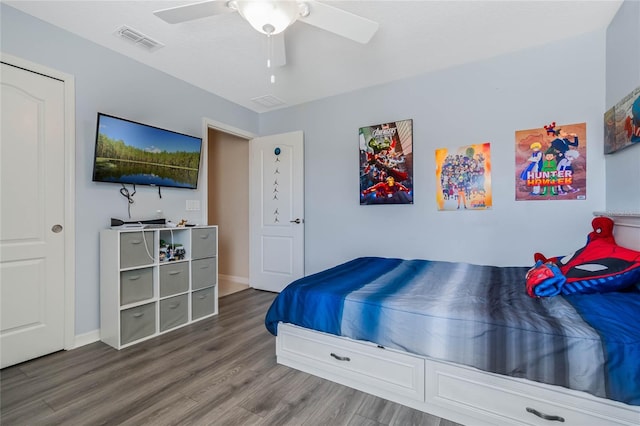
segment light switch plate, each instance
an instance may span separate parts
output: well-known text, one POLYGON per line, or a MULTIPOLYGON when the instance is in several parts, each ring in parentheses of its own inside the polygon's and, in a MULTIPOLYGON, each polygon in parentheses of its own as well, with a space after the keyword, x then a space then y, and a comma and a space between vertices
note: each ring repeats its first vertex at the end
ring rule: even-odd
POLYGON ((200 200, 186 200, 186 210, 189 211, 199 211, 200 209, 200 200))

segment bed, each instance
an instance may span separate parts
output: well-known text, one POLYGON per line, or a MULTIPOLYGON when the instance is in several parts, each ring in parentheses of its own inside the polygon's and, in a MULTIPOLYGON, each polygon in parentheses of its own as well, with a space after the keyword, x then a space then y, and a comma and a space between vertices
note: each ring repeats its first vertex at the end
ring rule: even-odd
MULTIPOLYGON (((538 298, 529 297, 524 290, 524 279, 529 267, 500 267, 428 260, 362 257, 306 277, 291 284, 277 296, 266 315, 265 326, 276 338, 276 355, 279 363, 463 424, 607 424, 640 425, 640 328, 637 324, 640 310, 640 289, 632 288, 623 291, 538 298)), ((640 215, 616 216, 615 236, 619 244, 640 251, 640 215)))

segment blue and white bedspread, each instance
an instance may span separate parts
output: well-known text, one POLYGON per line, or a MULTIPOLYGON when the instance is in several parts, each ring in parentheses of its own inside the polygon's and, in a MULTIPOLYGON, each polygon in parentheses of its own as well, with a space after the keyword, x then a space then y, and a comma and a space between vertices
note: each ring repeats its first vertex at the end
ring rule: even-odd
POLYGON ((267 313, 265 323, 268 330, 276 336, 278 321, 328 333, 366 341, 420 355, 470 366, 487 371, 565 387, 633 405, 640 405, 640 293, 611 293, 535 299, 525 295, 525 267, 499 267, 437 261, 363 257, 295 281, 278 295, 267 313))

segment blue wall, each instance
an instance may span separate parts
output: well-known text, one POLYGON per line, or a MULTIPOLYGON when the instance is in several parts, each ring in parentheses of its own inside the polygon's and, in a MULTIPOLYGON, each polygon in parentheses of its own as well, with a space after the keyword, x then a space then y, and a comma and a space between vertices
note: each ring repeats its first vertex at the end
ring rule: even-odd
MULTIPOLYGON (((117 185, 92 182, 92 174, 97 112, 102 112, 196 136, 202 138, 203 118, 212 118, 248 132, 258 133, 258 114, 135 61, 0 3, 1 51, 75 76, 76 102, 76 213, 76 335, 99 329, 99 231, 108 226, 110 217, 127 217, 127 200, 121 196, 117 185)), ((157 189, 138 186, 131 210, 132 217, 153 217, 157 210, 162 210, 166 217, 176 220, 183 218, 203 224, 202 212, 186 211, 186 200, 206 200, 206 194, 201 190, 162 189, 162 200, 158 196, 157 189)))
MULTIPOLYGON (((617 104, 623 98, 640 85, 640 1, 625 1, 607 29, 606 50, 606 110, 617 104)), ((640 145, 626 148, 622 150, 606 156, 606 206, 608 210, 620 212, 640 212, 640 145)))
POLYGON ((594 210, 605 208, 605 171, 603 149, 603 127, 605 67, 605 29, 561 42, 425 75, 260 115, 260 134, 273 134, 302 128, 305 136, 305 189, 306 273, 311 273, 357 256, 370 255, 438 259, 502 265, 529 265, 536 250, 551 255, 569 253, 584 245, 594 210), (552 121, 563 123, 587 123, 587 200, 515 201, 515 131, 540 127, 552 121), (415 204, 403 206, 359 206, 358 127, 397 120, 414 119, 414 170, 415 204), (486 211, 439 212, 436 205, 435 150, 485 142, 491 142, 493 195, 493 209, 486 211))

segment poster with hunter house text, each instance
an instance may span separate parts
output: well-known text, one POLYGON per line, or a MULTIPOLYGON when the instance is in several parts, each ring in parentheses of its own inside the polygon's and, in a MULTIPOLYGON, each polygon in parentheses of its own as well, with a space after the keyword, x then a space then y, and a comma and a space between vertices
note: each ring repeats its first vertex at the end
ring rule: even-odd
POLYGON ((587 195, 586 174, 586 123, 570 124, 559 124, 552 122, 539 128, 516 131, 515 136, 516 149, 515 192, 515 201, 562 200, 585 200, 587 195))
POLYGON ((360 205, 392 204, 413 204, 413 133, 412 119, 404 120, 363 127, 359 128, 359 150, 360 158, 359 162, 360 178, 360 205))

